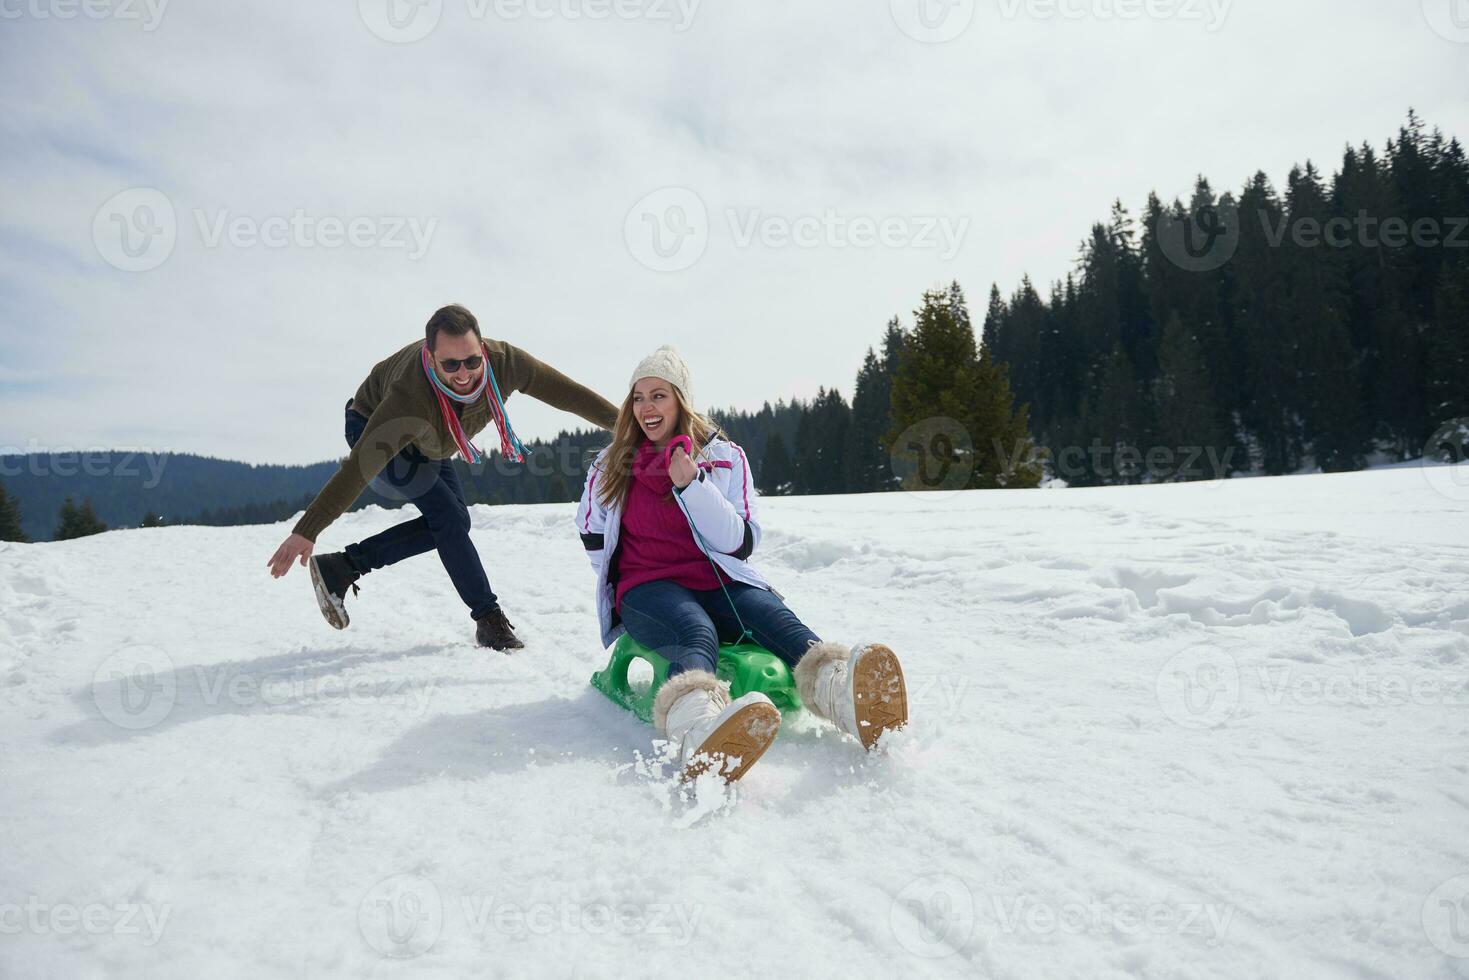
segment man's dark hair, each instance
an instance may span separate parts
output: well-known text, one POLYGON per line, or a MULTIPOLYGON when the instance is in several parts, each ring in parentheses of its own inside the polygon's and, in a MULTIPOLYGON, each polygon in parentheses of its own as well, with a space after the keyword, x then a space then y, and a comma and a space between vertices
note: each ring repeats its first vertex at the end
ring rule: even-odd
POLYGON ((482 338, 477 321, 473 314, 461 305, 453 304, 441 308, 432 315, 425 328, 426 340, 430 351, 434 350, 437 335, 441 332, 454 336, 461 336, 473 332, 477 338, 482 338))

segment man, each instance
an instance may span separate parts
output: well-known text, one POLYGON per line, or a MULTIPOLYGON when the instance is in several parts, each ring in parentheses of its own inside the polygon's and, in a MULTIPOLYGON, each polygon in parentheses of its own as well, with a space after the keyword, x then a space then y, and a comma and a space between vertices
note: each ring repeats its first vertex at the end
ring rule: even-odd
POLYGON ((435 549, 476 624, 476 643, 499 651, 524 647, 501 608, 469 534, 471 520, 450 458, 457 450, 468 462, 478 462, 482 455, 469 439, 493 422, 504 455, 520 459, 522 449, 506 416, 503 401, 517 390, 607 429, 614 427, 618 410, 607 400, 507 342, 482 339, 475 317, 461 305, 440 308, 428 321, 423 342, 414 341, 375 366, 346 407, 346 436, 351 452, 268 562, 273 577, 280 578, 297 562, 308 566, 321 611, 333 628, 345 629, 349 622, 344 603, 349 587, 355 595, 359 578, 371 571, 435 549), (343 552, 313 556, 315 542, 322 531, 343 514, 369 484, 386 496, 414 503, 422 515, 347 547, 343 552))

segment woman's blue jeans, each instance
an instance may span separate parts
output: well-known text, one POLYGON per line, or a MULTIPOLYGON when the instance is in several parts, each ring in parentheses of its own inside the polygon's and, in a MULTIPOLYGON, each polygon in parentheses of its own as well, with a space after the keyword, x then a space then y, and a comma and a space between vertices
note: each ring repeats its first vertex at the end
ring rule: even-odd
POLYGON ((719 642, 734 642, 741 637, 741 620, 755 641, 794 667, 810 645, 820 641, 772 591, 741 583, 730 583, 725 590, 693 590, 670 580, 656 580, 633 587, 623 597, 620 609, 622 621, 632 638, 670 661, 669 677, 690 670, 716 671, 719 642))
MULTIPOLYGON (((469 533, 471 522, 459 481, 450 459, 431 460, 411 444, 395 456, 370 484, 377 492, 393 500, 409 500, 423 515, 392 527, 344 549, 351 564, 363 574, 436 549, 445 568, 473 618, 478 619, 492 612, 499 604, 469 533)), ((346 437, 349 447, 356 446, 369 420, 349 406, 346 412, 346 437)))

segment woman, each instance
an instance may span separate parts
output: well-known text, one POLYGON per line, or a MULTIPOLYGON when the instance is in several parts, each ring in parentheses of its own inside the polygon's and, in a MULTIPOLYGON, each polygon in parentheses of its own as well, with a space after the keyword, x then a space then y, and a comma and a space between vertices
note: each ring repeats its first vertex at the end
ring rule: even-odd
POLYGON ((753 692, 733 701, 715 676, 719 644, 748 636, 791 666, 804 705, 871 749, 883 732, 900 727, 907 721, 906 693, 900 664, 890 648, 876 644, 849 648, 821 640, 796 617, 748 559, 760 539, 757 498, 744 452, 692 408, 689 368, 676 350, 665 345, 644 359, 635 370, 615 424, 613 441, 592 464, 575 518, 597 576, 597 601, 604 645, 610 645, 624 632, 670 661, 669 675, 654 702, 653 721, 662 736, 678 745, 686 779, 717 766, 729 782, 740 778, 768 747, 779 729, 780 713, 765 695, 753 692))

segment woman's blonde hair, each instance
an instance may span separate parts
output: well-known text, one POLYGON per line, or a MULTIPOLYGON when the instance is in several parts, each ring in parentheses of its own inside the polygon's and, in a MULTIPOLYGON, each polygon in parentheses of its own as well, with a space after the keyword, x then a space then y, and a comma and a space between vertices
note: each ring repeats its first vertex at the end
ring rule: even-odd
MULTIPOLYGON (((613 433, 613 439, 603 459, 597 490, 598 497, 604 506, 621 508, 625 506, 631 485, 633 460, 641 443, 646 439, 632 411, 634 392, 630 390, 619 410, 613 433)), ((693 443, 696 451, 704 446, 719 428, 705 416, 691 408, 676 385, 669 384, 679 407, 679 418, 675 434, 688 436, 693 443)))

